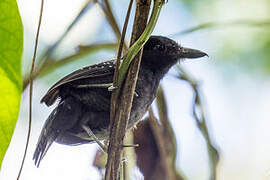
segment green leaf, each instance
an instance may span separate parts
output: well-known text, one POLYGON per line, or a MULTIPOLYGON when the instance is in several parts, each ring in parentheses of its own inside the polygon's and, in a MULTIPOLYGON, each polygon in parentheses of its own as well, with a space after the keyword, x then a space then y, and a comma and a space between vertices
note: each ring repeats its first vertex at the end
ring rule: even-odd
POLYGON ((10 142, 17 119, 19 110, 21 93, 22 91, 21 64, 21 58, 23 47, 23 29, 18 9, 17 4, 15 0, 0 0, 0 65, 0 143, 0 167, 4 156, 10 142))

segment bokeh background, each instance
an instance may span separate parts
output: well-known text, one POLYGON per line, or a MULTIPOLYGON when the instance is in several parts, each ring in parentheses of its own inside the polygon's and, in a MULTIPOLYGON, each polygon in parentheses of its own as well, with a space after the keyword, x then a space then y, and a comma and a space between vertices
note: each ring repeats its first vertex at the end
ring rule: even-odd
MULTIPOLYGON (((210 135, 220 150, 221 159, 218 168, 218 180, 256 180, 270 180, 270 119, 270 79, 270 1, 264 0, 170 0, 164 6, 153 34, 167 36, 175 40, 184 46, 199 49, 209 54, 209 58, 204 58, 181 62, 182 66, 199 82, 200 89, 203 94, 203 104, 206 111, 207 124, 210 129, 210 135)), ((41 164, 40 168, 35 168, 32 156, 42 126, 53 107, 49 108, 39 102, 50 86, 65 75, 81 67, 105 60, 112 59, 116 56, 115 51, 106 49, 101 49, 59 68, 36 79, 34 83, 34 96, 33 123, 29 149, 21 179, 25 180, 40 179, 91 180, 100 179, 99 173, 92 165, 97 146, 93 144, 72 147, 53 144, 41 164)), ((162 82, 169 108, 169 116, 176 134, 178 150, 177 157, 177 166, 190 180, 206 180, 209 176, 208 156, 205 141, 197 127, 191 113, 192 100, 193 96, 190 86, 186 83, 175 78, 176 71, 172 69, 162 82)), ((79 45, 87 45, 95 43, 114 43, 116 38, 99 5, 88 9, 79 21, 57 48, 52 55, 53 59, 58 60, 75 53, 79 45)), ((41 56, 47 49, 51 45, 57 41, 83 6, 86 1, 62 0, 46 0, 45 3, 38 56, 41 56)), ((24 150, 26 138, 28 117, 28 87, 22 93, 21 110, 13 138, 2 165, 0 180, 16 179, 24 150)), ((33 47, 39 12, 40 2, 35 0, 17 1, 24 26, 24 40, 23 73, 27 78, 33 52, 33 47)), ((113 11, 121 28, 129 1, 119 0, 111 0, 113 11)), ((144 179, 139 173, 134 173, 133 179, 144 179)), ((131 23, 127 34, 130 35, 131 29, 131 23)))

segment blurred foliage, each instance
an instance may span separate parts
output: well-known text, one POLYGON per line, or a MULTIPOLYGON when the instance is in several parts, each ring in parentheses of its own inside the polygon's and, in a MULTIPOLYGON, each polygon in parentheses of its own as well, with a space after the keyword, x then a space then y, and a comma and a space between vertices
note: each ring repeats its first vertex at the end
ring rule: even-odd
MULTIPOLYGON (((247 11, 251 8, 247 8, 246 12, 248 16, 241 12, 246 9, 237 5, 241 3, 245 5, 245 7, 252 6, 251 0, 242 1, 238 0, 234 2, 232 0, 224 1, 202 0, 195 0, 193 1, 185 0, 180 1, 188 9, 193 16, 190 20, 194 21, 198 20, 197 25, 185 31, 185 35, 205 29, 205 33, 201 37, 205 38, 205 44, 211 44, 208 46, 215 50, 214 53, 209 56, 214 59, 214 63, 225 69, 226 74, 231 74, 230 67, 237 66, 249 72, 266 74, 270 74, 270 35, 268 31, 270 21, 261 21, 269 19, 268 14, 258 16, 256 11, 247 11), (239 19, 244 19, 248 21, 239 23, 239 19), (233 11, 228 11, 228 8, 233 8, 233 11), (255 22, 251 25, 249 19, 255 22)), ((60 60, 55 60, 49 61, 44 64, 45 70, 40 75, 46 75, 54 71, 63 73, 64 69, 57 69, 61 66, 70 67, 64 71, 69 71, 75 60, 77 64, 82 62, 88 59, 87 64, 91 58, 91 60, 98 59, 94 54, 89 54, 94 52, 90 50, 84 52, 82 57, 78 50, 74 58, 73 55, 60 60), (86 55, 88 55, 86 59, 81 58, 86 55), (48 68, 54 67, 53 70, 48 68)), ((264 4, 265 7, 269 7, 270 1, 262 0, 257 0, 256 4, 264 4)), ((210 149, 210 153, 214 154, 210 158, 218 153, 210 149)), ((114 49, 114 45, 112 43, 108 49, 114 49)), ((239 73, 239 68, 237 68, 237 73, 239 73)), ((92 48, 92 44, 88 46, 92 48)), ((185 28, 184 23, 182 28, 185 28)), ((104 47, 102 48, 106 49, 108 48, 104 47)), ((49 76, 51 77, 56 74, 49 76)))
MULTIPOLYGON (((58 60, 53 58, 44 60, 43 64, 39 64, 38 70, 35 71, 34 76, 36 78, 38 76, 42 77, 47 75, 55 71, 60 68, 65 67, 65 66, 74 62, 76 62, 76 64, 79 64, 78 61, 83 59, 85 56, 96 53, 97 52, 100 50, 112 50, 116 48, 116 44, 112 43, 105 43, 103 44, 94 44, 83 46, 79 46, 78 51, 74 54, 63 58, 58 60)), ((29 83, 29 74, 26 74, 23 79, 23 90, 26 88, 29 83)), ((89 64, 89 60, 90 58, 88 57, 87 65, 89 64)), ((53 78, 51 79, 55 81, 55 79, 53 78)), ((51 47, 47 48, 50 49, 51 47)), ((61 72, 63 72, 62 69, 61 72)))
MULTIPOLYGON (((240 67, 240 70, 245 71, 254 75, 270 75, 270 34, 262 31, 255 31, 251 32, 246 29, 243 34, 239 33, 230 38, 224 38, 223 45, 217 50, 215 59, 217 60, 220 67, 227 68, 233 65, 240 67), (237 35, 239 37, 234 39, 237 35)), ((238 72, 233 71, 233 67, 231 69, 233 74, 238 72)), ((270 29, 270 27, 265 27, 270 29)))
POLYGON ((184 4, 187 8, 193 10, 191 9, 195 9, 195 7, 199 6, 201 4, 207 4, 212 2, 214 0, 191 0, 193 1, 189 0, 179 0, 180 2, 184 4))
POLYGON ((267 37, 266 35, 266 40, 267 40, 263 46, 262 47, 262 48, 257 51, 258 55, 262 55, 263 57, 262 56, 263 61, 262 66, 265 67, 265 71, 270 74, 270 32, 267 37))
POLYGON ((20 102, 20 98, 22 89, 21 68, 21 58, 23 46, 23 32, 22 25, 16 1, 10 0, 0 1, 0 42, 1 42, 0 47, 0 95, 0 140, 1 144, 0 149, 0 165, 10 142, 17 119, 19 110, 20 102))
POLYGON ((191 1, 187 0, 181 0, 180 2, 182 3, 189 9, 193 19, 195 19, 199 22, 193 27, 187 29, 176 35, 186 35, 204 29, 204 35, 211 47, 216 48, 215 55, 211 54, 209 55, 219 62, 217 64, 225 70, 227 68, 231 69, 233 74, 238 72, 233 70, 232 65, 239 66, 241 70, 258 75, 270 75, 270 35, 269 31, 270 27, 270 10, 269 12, 270 5, 270 1, 266 0, 260 0, 256 1, 250 0, 243 1, 239 0, 235 1, 230 0, 224 1, 200 0, 191 1))
POLYGON ((220 23, 216 22, 211 22, 203 23, 193 27, 187 29, 180 32, 176 34, 174 34, 174 36, 179 35, 183 35, 194 32, 200 30, 204 29, 217 28, 222 28, 238 26, 256 27, 258 27, 262 26, 268 28, 270 27, 270 19, 264 20, 252 20, 246 19, 248 20, 242 19, 244 20, 238 20, 227 22, 220 23))

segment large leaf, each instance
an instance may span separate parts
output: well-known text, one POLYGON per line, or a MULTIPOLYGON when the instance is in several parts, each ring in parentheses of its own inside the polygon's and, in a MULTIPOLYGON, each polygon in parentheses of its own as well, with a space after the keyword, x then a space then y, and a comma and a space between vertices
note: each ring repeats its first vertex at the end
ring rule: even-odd
POLYGON ((23 46, 23 30, 21 21, 16 1, 14 0, 0 0, 0 166, 4 156, 10 142, 17 119, 19 110, 21 92, 22 90, 21 65, 21 58, 23 46))

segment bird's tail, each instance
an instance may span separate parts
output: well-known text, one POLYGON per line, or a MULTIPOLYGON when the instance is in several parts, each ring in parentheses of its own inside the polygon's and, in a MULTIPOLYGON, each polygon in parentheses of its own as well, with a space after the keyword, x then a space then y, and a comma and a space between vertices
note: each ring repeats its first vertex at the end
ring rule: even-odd
POLYGON ((60 135, 64 132, 72 128, 79 120, 82 113, 82 105, 79 100, 76 99, 72 97, 67 97, 59 103, 57 107, 55 108, 47 119, 40 135, 33 158, 37 167, 39 166, 40 162, 43 158, 51 145, 59 136, 60 135))
POLYGON ((38 141, 33 157, 34 162, 35 160, 35 164, 38 168, 41 161, 47 152, 49 148, 59 134, 59 130, 54 129, 51 125, 51 124, 55 117, 55 115, 57 112, 57 108, 55 108, 46 121, 46 122, 43 128, 38 141))

